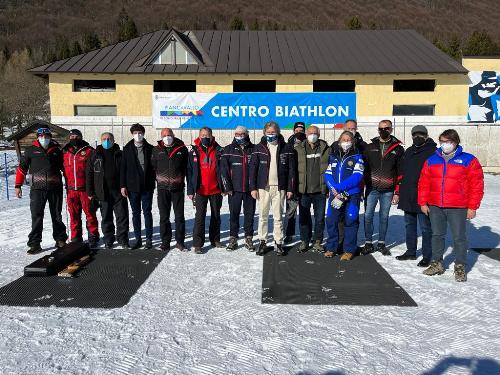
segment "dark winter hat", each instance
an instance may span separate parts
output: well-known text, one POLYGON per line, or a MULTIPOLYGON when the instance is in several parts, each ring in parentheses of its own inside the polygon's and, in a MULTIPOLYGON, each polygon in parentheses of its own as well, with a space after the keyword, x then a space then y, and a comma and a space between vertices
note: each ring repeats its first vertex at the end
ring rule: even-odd
POLYGON ((144 133, 145 133, 145 127, 138 123, 136 123, 131 126, 130 131, 132 134, 136 131, 138 131, 144 133))
POLYGON ((69 137, 70 136, 74 135, 79 137, 82 138, 83 138, 83 136, 80 130, 76 129, 71 129, 69 133, 69 137))
POLYGON ((43 134, 53 135, 52 134, 50 128, 44 127, 40 128, 38 128, 37 131, 37 136, 43 134))
POLYGON ((298 128, 303 128, 301 129, 305 130, 305 123, 303 122, 296 122, 294 125, 294 131, 298 128))
POLYGON ((411 133, 413 136, 416 133, 425 134, 423 135, 428 135, 428 132, 426 127, 422 125, 417 125, 412 128, 411 133))

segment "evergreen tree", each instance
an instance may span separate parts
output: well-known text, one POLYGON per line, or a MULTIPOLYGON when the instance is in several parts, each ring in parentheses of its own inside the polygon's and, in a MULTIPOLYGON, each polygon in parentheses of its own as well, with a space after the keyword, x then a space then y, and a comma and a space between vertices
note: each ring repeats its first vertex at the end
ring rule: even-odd
POLYGON ((57 55, 57 59, 60 60, 68 58, 71 56, 70 48, 67 40, 65 38, 57 43, 56 44, 57 55))
POLYGON ((348 29, 353 30, 358 30, 362 28, 362 26, 361 22, 357 16, 353 16, 347 23, 347 25, 348 29))
POLYGON ((82 42, 83 50, 85 53, 96 49, 101 48, 101 43, 98 36, 93 32, 89 32, 84 34, 82 42))
POLYGON ((465 55, 476 56, 485 56, 489 55, 493 56, 499 53, 499 46, 496 44, 488 33, 484 31, 474 31, 467 41, 464 50, 465 55))
POLYGON ((123 7, 119 15, 118 22, 119 29, 118 38, 119 42, 129 40, 138 37, 138 31, 135 23, 131 17, 129 16, 123 7))
POLYGON ((260 30, 260 26, 258 20, 259 19, 254 19, 253 23, 250 26, 250 30, 255 30, 253 31, 260 30))
POLYGON ((238 16, 234 16, 231 20, 229 27, 230 27, 230 30, 244 30, 244 24, 242 19, 238 16))
POLYGON ((81 54, 82 54, 82 49, 79 42, 78 41, 74 41, 70 52, 71 56, 75 56, 81 54))

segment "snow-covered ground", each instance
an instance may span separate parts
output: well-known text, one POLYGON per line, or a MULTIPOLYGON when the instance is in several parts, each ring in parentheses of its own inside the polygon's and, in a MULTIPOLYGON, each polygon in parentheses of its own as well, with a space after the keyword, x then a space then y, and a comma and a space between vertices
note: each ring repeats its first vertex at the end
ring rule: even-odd
MULTIPOLYGON (((109 310, 10 307, 0 306, 0 374, 358 374, 500 374, 500 263, 485 256, 469 252, 468 282, 455 283, 451 266, 443 276, 431 278, 423 275, 415 262, 402 262, 375 254, 377 260, 417 303, 419 307, 382 307, 261 305, 262 259, 242 249, 231 253, 218 248, 201 255, 171 251, 125 308, 109 310)), ((26 254, 25 244, 30 225, 28 190, 22 200, 0 200, 0 285, 4 285, 22 275, 23 267, 34 259, 26 254)), ((469 228, 470 247, 499 247, 500 237, 500 177, 486 175, 486 194, 484 203, 469 228)), ((402 213, 393 207, 388 237, 394 256, 405 251, 402 213)), ((43 246, 52 247, 50 220, 47 214, 43 246)), ((228 236, 228 209, 224 202, 222 235, 224 242, 228 236)), ((187 201, 188 235, 192 232, 193 206, 187 201)), ((445 264, 450 265, 452 260, 448 253, 445 264)), ((358 240, 364 239, 361 227, 358 240)), ((154 236, 158 242, 158 227, 154 236)), ((155 221, 158 216, 155 203, 155 221)))

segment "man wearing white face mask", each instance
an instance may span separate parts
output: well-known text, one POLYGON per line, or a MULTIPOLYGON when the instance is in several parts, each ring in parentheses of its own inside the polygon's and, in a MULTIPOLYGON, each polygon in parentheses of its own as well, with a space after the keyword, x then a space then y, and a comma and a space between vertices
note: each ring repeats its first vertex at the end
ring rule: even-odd
POLYGON ((187 148, 182 140, 175 137, 173 130, 168 128, 161 129, 161 139, 153 150, 151 160, 152 166, 156 173, 156 177, 158 192, 158 205, 160 216, 160 237, 162 242, 160 249, 164 251, 169 251, 172 237, 172 232, 170 220, 170 212, 173 207, 175 219, 175 230, 176 248, 181 251, 187 250, 184 243, 185 237, 185 227, 184 206, 185 196, 184 192, 188 158, 188 152, 187 148))
POLYGON ((124 146, 122 158, 120 180, 121 192, 123 196, 128 196, 130 204, 132 210, 134 233, 136 241, 131 247, 135 249, 142 247, 141 228, 141 207, 145 219, 146 239, 145 249, 152 249, 153 224, 152 213, 152 202, 155 185, 155 173, 151 163, 151 159, 153 148, 144 138, 145 128, 140 124, 134 124, 130 129, 133 139, 124 146))
POLYGON ((312 248, 316 251, 323 252, 324 248, 322 244, 325 221, 325 206, 328 189, 325 183, 324 177, 324 173, 328 166, 328 161, 330 149, 327 143, 323 140, 319 139, 320 131, 317 126, 309 126, 306 131, 307 139, 296 146, 295 148, 297 164, 297 174, 299 201, 299 217, 301 241, 299 248, 299 252, 305 252, 309 249, 311 240, 313 240, 312 248), (313 205, 314 219, 314 237, 310 209, 313 205))
POLYGON ((27 148, 22 156, 16 173, 15 190, 16 197, 21 198, 22 194, 21 188, 28 173, 31 175, 30 192, 30 205, 32 224, 32 229, 28 237, 28 254, 36 254, 42 250, 40 246, 42 238, 44 213, 46 204, 48 201, 53 227, 53 237, 56 242, 56 247, 60 247, 64 246, 68 237, 66 233, 66 228, 62 220, 62 214, 63 188, 61 174, 63 170, 63 158, 61 149, 58 143, 53 140, 50 129, 45 127, 37 129, 37 139, 33 141, 33 144, 27 148))

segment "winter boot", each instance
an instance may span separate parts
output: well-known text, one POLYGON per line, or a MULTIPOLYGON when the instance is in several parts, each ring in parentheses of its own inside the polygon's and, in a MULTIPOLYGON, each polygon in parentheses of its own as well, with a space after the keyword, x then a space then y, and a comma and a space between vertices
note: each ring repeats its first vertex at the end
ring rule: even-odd
POLYGON ((378 242, 377 245, 377 251, 381 252, 383 256, 391 256, 391 254, 390 250, 386 247, 384 242, 378 242))
MULTIPOLYGON (((118 242, 118 245, 124 249, 130 249, 130 246, 128 241, 123 241, 125 242, 118 242)), ((112 249, 112 245, 111 243, 111 247, 112 249)))
POLYGON ((166 252, 170 251, 170 244, 168 243, 162 243, 159 248, 161 249, 159 250, 166 252))
POLYGON ((320 253, 324 253, 325 251, 325 249, 321 242, 323 242, 320 240, 315 240, 313 245, 312 248, 315 251, 320 253))
POLYGON ((66 245, 66 241, 61 240, 57 240, 59 241, 56 241, 55 246, 57 248, 61 248, 65 246, 66 245))
POLYGON ((215 242, 211 242, 211 246, 214 248, 224 248, 223 244, 219 241, 213 241, 215 242))
POLYGON ((98 245, 99 241, 99 238, 94 236, 89 236, 88 242, 89 246, 91 249, 95 249, 98 245))
POLYGON ((285 254, 283 247, 283 244, 279 243, 275 243, 275 251, 277 256, 284 256, 285 254))
POLYGON ((327 251, 323 253, 324 257, 328 258, 332 258, 337 254, 334 251, 328 250, 327 251))
POLYGON ((177 242, 175 247, 177 248, 175 249, 179 249, 178 250, 183 252, 186 251, 186 248, 184 244, 182 243, 177 242))
POLYGON ((354 255, 354 254, 346 252, 344 252, 341 257, 340 260, 343 261, 348 261, 352 260, 352 259, 354 255))
POLYGON ((261 240, 259 244, 258 248, 255 255, 262 256, 265 254, 266 248, 266 242, 265 240, 261 240))
POLYGON ((203 254, 203 251, 201 247, 194 247, 194 252, 197 254, 203 254))
POLYGON ((422 258, 417 265, 419 267, 428 267, 430 264, 430 260, 425 258, 422 258))
POLYGON ((396 259, 401 261, 410 260, 416 260, 416 256, 407 252, 404 253, 395 257, 396 259))
POLYGON ((463 264, 455 264, 454 269, 455 281, 458 282, 464 282, 467 280, 467 276, 465 270, 465 265, 463 264))
POLYGON ((42 251, 40 244, 34 244, 36 245, 31 245, 27 251, 27 254, 32 255, 36 254, 42 251))
POLYGON ((137 239, 131 247, 132 250, 134 250, 138 249, 142 247, 142 241, 140 238, 138 241, 137 239))
POLYGON ((146 240, 145 244, 144 249, 148 250, 153 248, 152 240, 150 239, 146 239, 146 240))
POLYGON ((442 261, 432 261, 427 269, 423 271, 423 274, 430 276, 436 275, 440 275, 444 273, 445 271, 443 266, 442 261))
POLYGON ((297 251, 300 253, 304 253, 308 251, 309 248, 308 243, 304 242, 306 241, 301 241, 301 242, 297 251))
POLYGON ((248 251, 253 252, 255 251, 255 248, 253 244, 253 240, 251 236, 247 236, 245 239, 245 247, 248 251))
POLYGON ((366 255, 370 254, 374 252, 374 248, 372 243, 370 242, 366 242, 361 252, 362 255, 366 255))
POLYGON ((237 249, 238 247, 238 245, 237 238, 232 236, 229 238, 229 242, 226 248, 227 251, 233 251, 237 249))

